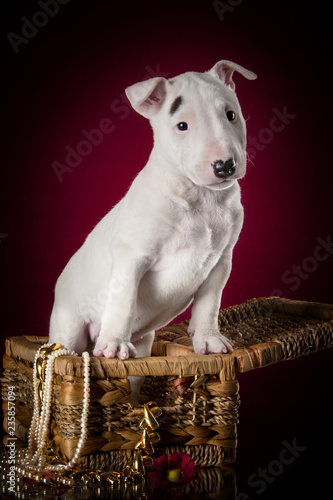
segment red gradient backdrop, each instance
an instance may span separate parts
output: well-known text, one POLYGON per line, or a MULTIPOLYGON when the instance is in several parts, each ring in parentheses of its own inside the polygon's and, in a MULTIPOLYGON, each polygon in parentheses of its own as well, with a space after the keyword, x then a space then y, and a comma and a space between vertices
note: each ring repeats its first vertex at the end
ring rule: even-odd
POLYGON ((325 90, 326 76, 322 68, 325 57, 324 14, 277 2, 252 1, 224 2, 230 7, 225 12, 217 2, 171 2, 158 8, 155 2, 97 3, 62 0, 57 13, 52 16, 37 14, 44 10, 35 2, 15 2, 3 18, 3 42, 6 91, 2 90, 4 105, 1 183, 1 210, 0 241, 2 308, 2 337, 26 333, 47 334, 55 281, 67 261, 101 217, 123 196, 135 175, 145 164, 152 146, 152 135, 148 121, 131 110, 123 95, 126 86, 156 74, 170 77, 188 70, 206 71, 221 58, 233 60, 256 72, 259 80, 250 82, 237 75, 237 92, 248 124, 249 150, 253 159, 241 184, 245 216, 244 228, 235 250, 233 271, 223 296, 224 307, 254 297, 275 293, 293 298, 326 302, 332 302, 331 284, 333 267, 331 191, 333 174, 328 154, 331 137, 325 90), (69 158, 78 165, 57 175, 52 165, 56 162, 66 166, 66 154, 78 148, 83 158, 69 158), (89 148, 81 143, 91 131, 101 125, 103 131, 89 148), (28 21, 40 25, 34 29, 28 21))
POLYGON ((250 83, 237 74, 237 92, 248 124, 249 151, 253 159, 241 184, 245 215, 245 225, 235 250, 233 271, 223 296, 224 307, 257 296, 278 294, 293 298, 326 302, 332 302, 331 282, 333 267, 331 190, 333 176, 328 156, 330 133, 325 94, 325 76, 321 67, 325 55, 319 31, 315 30, 317 13, 276 2, 224 2, 230 7, 223 12, 222 2, 170 2, 162 8, 154 2, 115 4, 106 1, 95 3, 63 0, 56 14, 41 16, 42 7, 35 2, 15 2, 4 18, 3 34, 7 89, 5 99, 1 181, 1 235, 0 254, 2 269, 2 336, 28 333, 47 334, 55 281, 67 261, 101 217, 123 196, 135 175, 145 164, 152 146, 152 135, 148 121, 131 110, 124 96, 126 86, 153 75, 173 76, 188 70, 205 71, 222 58, 233 60, 256 72, 259 79, 250 83), (54 161, 65 166, 68 151, 78 150, 81 156, 67 158, 78 165, 56 175, 54 161), (100 126, 104 132, 94 136, 95 143, 87 149, 87 134, 100 126), (10 32, 25 38, 7 37, 10 32), (34 29, 27 20, 38 25, 34 29))
MULTIPOLYGON (((138 171, 144 166, 152 146, 152 134, 148 122, 129 108, 123 97, 126 87, 151 75, 173 76, 188 70, 205 71, 221 59, 232 60, 257 73, 258 80, 249 82, 236 75, 237 91, 247 122, 252 159, 241 185, 245 216, 244 227, 234 253, 232 274, 223 294, 223 306, 240 303, 250 298, 278 294, 297 299, 332 303, 333 257, 331 135, 327 65, 330 55, 327 33, 329 13, 323 6, 308 3, 255 0, 195 1, 95 2, 42 0, 6 2, 2 17, 2 126, 0 220, 1 304, 1 353, 7 336, 28 334, 47 335, 55 282, 62 269, 93 227, 124 194, 138 171), (65 164, 68 148, 76 149, 87 133, 101 125, 105 132, 99 145, 93 145, 77 166, 63 173, 61 183, 52 166, 56 162, 65 164), (41 3, 52 13, 45 16, 41 3), (28 21, 40 25, 34 28, 28 21)), ((327 351, 290 363, 268 368, 241 376, 242 407, 253 427, 245 434, 240 423, 241 442, 257 452, 257 465, 265 463, 259 454, 266 443, 280 449, 282 439, 303 436, 311 458, 318 450, 307 440, 309 428, 323 429, 329 421, 327 392, 330 388, 329 364, 332 352, 327 351), (287 413, 291 431, 279 431, 287 413), (267 441, 250 440, 263 432, 267 441), (259 413, 271 415, 264 423, 259 413), (316 408, 320 406, 324 416, 319 418, 316 408), (313 406, 308 405, 309 392, 313 406)))

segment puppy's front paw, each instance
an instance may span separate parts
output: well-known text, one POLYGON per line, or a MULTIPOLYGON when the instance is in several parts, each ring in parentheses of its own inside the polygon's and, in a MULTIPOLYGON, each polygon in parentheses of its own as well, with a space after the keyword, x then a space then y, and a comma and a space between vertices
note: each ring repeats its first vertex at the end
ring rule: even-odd
POLYGON ((195 333, 193 337, 193 345, 195 353, 200 355, 212 353, 229 353, 233 352, 233 347, 231 341, 230 341, 218 331, 207 331, 201 334, 195 333))
POLYGON ((103 339, 98 339, 96 343, 95 347, 93 351, 93 355, 97 357, 101 357, 112 358, 117 357, 122 360, 126 360, 130 357, 136 357, 137 352, 133 344, 129 342, 123 342, 119 339, 115 339, 111 341, 106 341, 103 339))

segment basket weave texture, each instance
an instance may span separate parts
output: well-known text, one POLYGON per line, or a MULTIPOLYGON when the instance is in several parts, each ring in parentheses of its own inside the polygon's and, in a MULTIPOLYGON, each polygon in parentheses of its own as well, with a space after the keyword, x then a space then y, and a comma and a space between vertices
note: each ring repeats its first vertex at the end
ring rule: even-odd
MULTIPOLYGON (((140 437, 139 424, 142 418, 142 408, 133 409, 130 404, 130 389, 129 376, 147 376, 141 391, 140 404, 154 399, 163 410, 159 431, 161 442, 154 447, 160 452, 168 454, 175 450, 189 453, 199 466, 215 465, 235 461, 239 399, 239 388, 236 376, 237 371, 241 372, 304 355, 333 345, 333 305, 295 301, 278 298, 260 298, 221 310, 219 316, 219 329, 234 343, 234 352, 230 354, 212 354, 200 356, 194 354, 191 340, 187 333, 188 322, 170 326, 157 332, 151 357, 125 360, 98 358, 91 358, 91 399, 88 423, 88 437, 82 452, 81 462, 83 466, 105 469, 115 467, 122 468, 134 455, 134 448, 140 437)), ((83 362, 81 357, 65 356, 56 359, 52 411, 51 433, 61 450, 68 458, 72 458, 80 433, 80 421, 83 393, 83 362)), ((2 392, 4 415, 4 429, 8 429, 7 414, 8 388, 14 385, 16 396, 16 435, 26 442, 33 409, 33 361, 37 349, 48 341, 47 337, 23 336, 7 338, 2 381, 2 392)))

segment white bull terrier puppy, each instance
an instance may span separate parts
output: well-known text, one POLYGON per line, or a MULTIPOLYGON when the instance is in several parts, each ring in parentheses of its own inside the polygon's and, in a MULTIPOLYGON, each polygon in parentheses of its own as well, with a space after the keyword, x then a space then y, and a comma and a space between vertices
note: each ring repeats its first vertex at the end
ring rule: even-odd
POLYGON ((134 109, 150 121, 154 134, 154 146, 147 164, 135 179, 125 197, 97 224, 82 246, 73 256, 58 279, 55 290, 55 300, 50 323, 50 339, 82 354, 90 341, 94 343, 93 356, 117 357, 122 360, 132 357, 150 356, 155 330, 165 325, 183 311, 193 301, 192 312, 188 330, 193 339, 194 351, 198 354, 232 352, 232 343, 218 331, 218 317, 222 292, 231 270, 232 253, 243 223, 243 210, 240 200, 240 189, 237 181, 246 174, 246 128, 232 78, 235 70, 250 80, 257 78, 255 74, 230 61, 220 61, 210 71, 203 73, 189 72, 168 80, 157 77, 136 84, 126 89, 127 96, 134 109))

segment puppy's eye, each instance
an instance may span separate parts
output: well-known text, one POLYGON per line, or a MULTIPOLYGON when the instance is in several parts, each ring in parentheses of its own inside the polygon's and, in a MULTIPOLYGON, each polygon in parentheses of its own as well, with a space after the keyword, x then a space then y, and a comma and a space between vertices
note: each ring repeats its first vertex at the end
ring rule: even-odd
POLYGON ((236 113, 234 111, 230 110, 226 112, 227 119, 230 121, 234 121, 236 118, 236 113))
POLYGON ((187 123, 185 122, 181 122, 178 124, 177 125, 178 130, 183 131, 189 130, 188 129, 189 127, 187 123))

